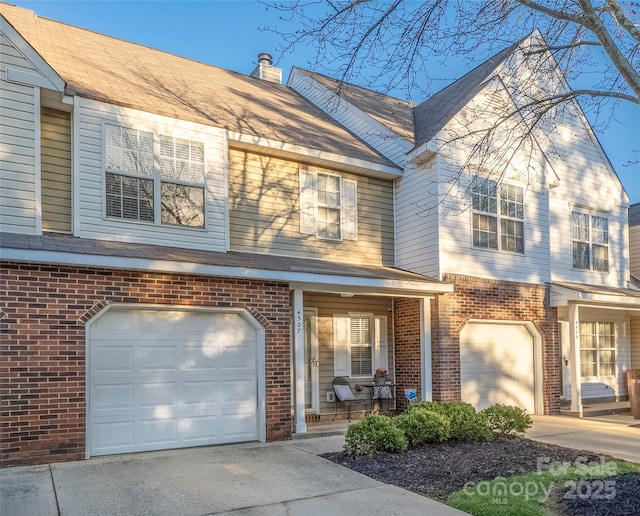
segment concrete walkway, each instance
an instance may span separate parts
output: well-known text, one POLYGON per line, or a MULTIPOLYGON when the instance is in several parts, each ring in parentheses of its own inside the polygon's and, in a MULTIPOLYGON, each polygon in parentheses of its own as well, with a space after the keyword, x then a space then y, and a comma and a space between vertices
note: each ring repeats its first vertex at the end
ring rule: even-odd
POLYGON ((534 424, 527 434, 528 438, 546 443, 609 455, 626 460, 640 463, 640 421, 627 416, 623 417, 607 416, 588 418, 580 418, 560 416, 541 416, 537 415, 532 417, 534 424))
POLYGON ((132 454, 32 467, 17 467, 0 470, 0 515, 5 516, 60 515, 64 516, 135 515, 200 515, 218 514, 278 516, 283 515, 356 515, 369 516, 373 514, 398 515, 463 515, 459 511, 424 497, 396 487, 384 484, 322 458, 318 454, 340 450, 344 442, 343 435, 320 438, 267 444, 255 443, 132 454))

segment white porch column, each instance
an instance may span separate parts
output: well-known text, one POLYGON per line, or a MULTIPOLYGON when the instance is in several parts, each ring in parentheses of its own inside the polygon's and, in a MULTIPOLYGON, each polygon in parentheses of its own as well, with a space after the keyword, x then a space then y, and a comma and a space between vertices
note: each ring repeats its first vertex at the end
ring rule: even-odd
POLYGON ((424 401, 432 401, 433 396, 432 389, 432 347, 430 298, 420 298, 420 338, 421 360, 421 375, 422 379, 421 388, 421 399, 424 401))
POLYGON ((580 330, 579 305, 571 303, 568 304, 569 318, 570 353, 571 389, 571 412, 579 417, 583 417, 583 411, 581 391, 581 371, 580 348, 580 330))
POLYGON ((295 402, 294 415, 295 433, 306 433, 307 427, 305 417, 305 394, 304 361, 304 319, 303 296, 303 290, 296 288, 293 292, 293 321, 294 343, 294 396, 295 402))

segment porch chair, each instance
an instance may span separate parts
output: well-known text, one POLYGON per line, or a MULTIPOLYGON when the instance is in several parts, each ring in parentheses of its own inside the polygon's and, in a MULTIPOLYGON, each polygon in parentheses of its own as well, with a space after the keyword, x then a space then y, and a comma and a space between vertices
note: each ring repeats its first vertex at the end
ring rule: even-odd
POLYGON ((333 390, 336 398, 336 407, 334 416, 332 420, 336 419, 338 412, 338 403, 341 402, 347 404, 347 410, 348 420, 350 423, 351 415, 351 410, 352 404, 357 406, 361 404, 363 412, 366 414, 366 399, 362 399, 356 398, 352 391, 348 380, 343 377, 335 377, 332 383, 333 390))

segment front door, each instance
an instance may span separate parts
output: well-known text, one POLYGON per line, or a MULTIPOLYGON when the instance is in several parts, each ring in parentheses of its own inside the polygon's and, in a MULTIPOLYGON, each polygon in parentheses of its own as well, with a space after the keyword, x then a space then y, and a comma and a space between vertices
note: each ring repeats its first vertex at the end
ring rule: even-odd
POLYGON ((304 333, 305 337, 304 346, 305 382, 305 411, 309 413, 319 414, 319 370, 317 328, 317 311, 314 309, 304 309, 304 333))

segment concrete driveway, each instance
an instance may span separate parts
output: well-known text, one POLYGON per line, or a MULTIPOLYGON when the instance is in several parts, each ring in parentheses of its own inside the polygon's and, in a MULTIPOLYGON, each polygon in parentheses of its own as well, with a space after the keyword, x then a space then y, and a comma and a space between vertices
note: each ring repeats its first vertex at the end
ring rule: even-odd
POLYGON ((609 455, 626 460, 640 463, 640 420, 636 420, 630 417, 621 418, 605 417, 579 418, 556 416, 532 416, 534 423, 531 429, 527 433, 527 437, 542 442, 609 455))
POLYGON ((33 515, 91 516, 104 515, 206 515, 210 514, 259 515, 355 515, 370 516, 374 514, 397 515, 460 515, 464 513, 405 490, 384 484, 319 457, 319 453, 339 450, 344 442, 344 436, 329 437, 268 444, 255 443, 113 456, 82 461, 31 467, 19 467, 0 470, 0 514, 4 516, 33 515))

